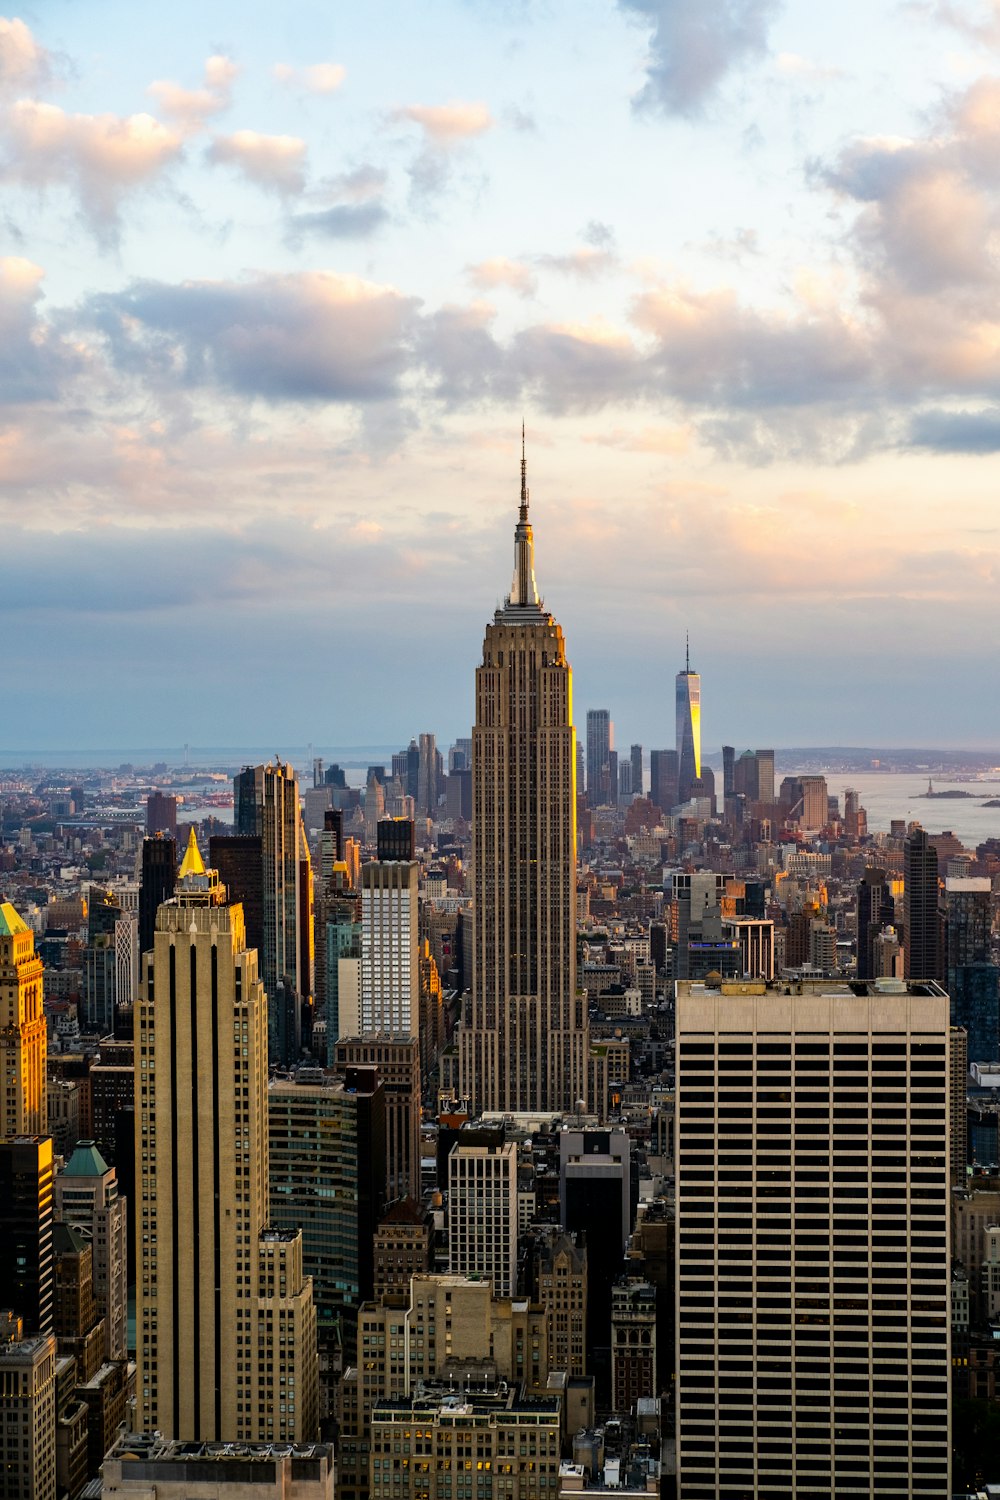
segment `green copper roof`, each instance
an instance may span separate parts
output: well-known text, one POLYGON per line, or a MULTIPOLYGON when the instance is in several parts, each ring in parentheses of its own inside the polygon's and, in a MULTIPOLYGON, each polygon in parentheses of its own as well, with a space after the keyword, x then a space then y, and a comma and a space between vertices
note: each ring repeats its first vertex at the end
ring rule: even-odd
POLYGON ((0 903, 0 936, 11 936, 29 931, 28 925, 22 920, 10 902, 0 903))
POLYGON ((91 1140, 79 1142, 64 1170, 65 1175, 93 1177, 102 1176, 108 1172, 109 1168, 100 1153, 95 1142, 91 1140))

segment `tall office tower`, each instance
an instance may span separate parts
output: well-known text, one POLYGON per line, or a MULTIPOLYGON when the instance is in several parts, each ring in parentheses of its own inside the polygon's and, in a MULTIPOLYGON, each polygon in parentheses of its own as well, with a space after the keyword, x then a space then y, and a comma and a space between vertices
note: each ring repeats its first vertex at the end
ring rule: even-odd
POLYGON ((1000 1054, 1000 970, 991 962, 992 886, 989 877, 947 877, 945 881, 945 964, 946 986, 950 995, 952 1024, 967 1030, 967 1058, 973 1062, 995 1061, 1000 1054))
POLYGON ((142 846, 139 903, 138 938, 139 955, 145 953, 152 947, 156 913, 160 905, 172 895, 176 879, 177 859, 176 840, 161 833, 145 839, 142 846))
POLYGON ((723 797, 727 798, 736 795, 735 778, 735 747, 724 745, 722 749, 723 763, 723 797))
POLYGON ((51 1137, 23 1135, 0 1144, 0 1299, 22 1320, 25 1330, 32 1335, 51 1331, 53 1315, 53 1154, 51 1137))
MULTIPOLYGON (((692 952, 691 943, 722 942, 722 903, 725 893, 726 878, 724 874, 708 871, 677 873, 672 877, 673 898, 677 908, 677 942, 675 956, 675 977, 685 979, 689 977, 692 957, 697 956, 698 950, 692 952)), ((714 967, 719 955, 713 953, 708 957, 714 967)))
POLYGON ((644 793, 643 760, 643 753, 641 744, 633 744, 630 748, 631 776, 631 791, 637 797, 642 797, 644 793))
POLYGON ((145 957, 136 1018, 136 1191, 141 1194, 137 1276, 138 1419, 143 1429, 190 1440, 299 1440, 315 1436, 317 1406, 315 1324, 310 1281, 300 1275, 301 1248, 282 1231, 268 1230, 267 1001, 257 971, 257 953, 246 948, 242 908, 228 905, 216 871, 205 869, 192 834, 172 899, 158 912, 152 953, 145 957))
POLYGON ((867 814, 865 809, 861 806, 859 793, 854 788, 846 788, 844 795, 845 808, 844 813, 845 834, 851 839, 856 841, 867 836, 867 814))
POLYGON ((968 1148, 968 1056, 967 1035, 963 1028, 952 1025, 950 1036, 950 1077, 949 1081, 950 1133, 950 1169, 952 1184, 965 1186, 967 1182, 968 1148))
POLYGON ((432 733, 420 733, 419 741, 418 783, 416 797, 418 816, 435 818, 437 814, 438 790, 438 755, 436 745, 436 736, 432 733))
POLYGON ((675 750, 651 750, 650 755, 650 799, 666 816, 679 801, 679 789, 678 776, 679 758, 675 750))
MULTIPOLYGON (((301 1048, 299 1009, 300 998, 308 993, 309 976, 301 973, 301 924, 304 919, 300 903, 301 820, 297 776, 291 764, 270 764, 246 768, 234 778, 234 834, 262 839, 263 938, 260 953, 260 975, 268 1000, 270 1061, 286 1065, 298 1059, 301 1048)), ((232 899, 243 899, 238 888, 232 894, 232 899)))
POLYGON ((333 1049, 334 1063, 338 1072, 349 1081, 354 1071, 376 1067, 385 1088, 385 1141, 387 1202, 403 1197, 421 1198, 420 1125, 421 1073, 418 1038, 412 1035, 347 1035, 340 1036, 333 1049))
POLYGON ((375 847, 377 839, 377 825, 385 816, 385 791, 383 782, 374 773, 370 771, 365 791, 363 812, 364 822, 364 844, 369 847, 375 847))
POLYGON ((329 895, 321 902, 326 957, 324 974, 327 1064, 333 1067, 336 1043, 342 1035, 355 1033, 360 1028, 360 970, 361 940, 360 897, 346 889, 341 895, 329 895))
POLYGON ((151 837, 160 834, 175 838, 177 831, 177 797, 157 792, 153 792, 147 798, 146 833, 151 837))
POLYGON ((884 930, 892 926, 895 920, 895 906, 885 872, 881 868, 867 867, 857 887, 857 930, 856 934, 857 966, 856 972, 859 979, 872 979, 879 976, 878 939, 884 930))
POLYGON ((690 669, 689 646, 686 650, 686 668, 677 674, 675 681, 676 748, 678 760, 679 800, 685 802, 693 795, 692 787, 701 777, 701 729, 700 676, 690 669))
POLYGON ((374 1284, 374 1238, 386 1196, 385 1090, 376 1068, 353 1068, 349 1082, 320 1068, 300 1068, 294 1080, 276 1079, 269 1086, 268 1102, 270 1218, 274 1227, 302 1229, 304 1268, 312 1278, 318 1330, 324 1344, 336 1335, 341 1317, 351 1316, 358 1303, 372 1295, 374 1284))
POLYGON ((937 853, 926 832, 919 824, 913 824, 904 842, 905 974, 906 979, 937 979, 943 976, 941 945, 941 921, 937 853))
POLYGON ((677 985, 677 1201, 678 1493, 688 1497, 727 1495, 946 1497, 950 1458, 948 1003, 940 986, 804 981, 793 997, 778 987, 677 985))
POLYGON ((94 1141, 82 1140, 55 1182, 55 1216, 58 1221, 79 1231, 93 1247, 94 1295, 99 1312, 105 1323, 105 1359, 125 1360, 128 1352, 127 1327, 128 1275, 127 1204, 119 1189, 116 1170, 106 1164, 94 1141))
POLYGON ((494 1295, 512 1297, 516 1292, 518 1223, 517 1196, 517 1144, 511 1140, 498 1145, 464 1144, 460 1137, 448 1156, 448 1227, 449 1269, 452 1274, 491 1279, 494 1295))
POLYGON ((4 1500, 56 1500, 56 1383, 57 1349, 55 1336, 47 1334, 0 1343, 0 1401, 5 1445, 0 1470, 0 1497, 4 1500))
POLYGON ((632 796, 632 766, 630 760, 624 760, 618 767, 618 784, 616 801, 619 802, 624 798, 632 796))
POLYGON ((476 672, 476 720, 473 737, 473 884, 475 928, 471 1009, 460 1034, 461 1088, 479 1110, 544 1112, 571 1109, 586 1096, 589 1012, 576 984, 576 764, 571 675, 561 628, 543 608, 535 583, 525 464, 522 456, 521 503, 515 535, 515 570, 510 594, 486 630, 482 665, 476 672))
POLYGON ((361 947, 359 1031, 417 1036, 419 1031, 418 898, 419 865, 412 860, 372 861, 361 868, 361 947))
POLYGON ((592 807, 607 806, 611 800, 610 771, 610 754, 613 744, 613 727, 609 710, 603 709, 593 709, 587 711, 586 726, 587 792, 588 805, 592 807))
POLYGON ((10 1140, 19 1136, 44 1134, 47 1127, 47 1025, 43 1010, 43 963, 35 953, 33 932, 9 903, 0 903, 0 1076, 3 1092, 0 1119, 0 1140, 10 1140))
POLYGON ((138 973, 138 913, 125 908, 110 891, 91 886, 88 920, 88 939, 83 956, 83 984, 81 1023, 85 1029, 103 1036, 114 1033, 119 1009, 133 1004, 138 973))
POLYGON ((610 1400, 611 1360, 610 1339, 612 1288, 623 1272, 626 1243, 633 1225, 632 1163, 629 1138, 623 1129, 568 1129, 560 1132, 560 1219, 567 1231, 586 1236, 587 1258, 587 1350, 588 1372, 595 1375, 600 1400, 605 1404, 610 1400))

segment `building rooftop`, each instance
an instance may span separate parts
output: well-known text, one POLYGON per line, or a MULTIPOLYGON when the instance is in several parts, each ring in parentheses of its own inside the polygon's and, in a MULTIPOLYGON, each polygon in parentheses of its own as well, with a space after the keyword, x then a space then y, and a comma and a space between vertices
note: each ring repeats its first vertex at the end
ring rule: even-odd
POLYGON ((803 995, 824 998, 908 995, 912 997, 930 997, 947 998, 947 993, 936 980, 905 980, 893 978, 862 980, 798 976, 773 980, 725 980, 711 985, 707 980, 677 980, 677 996, 703 998, 716 995, 732 998, 760 996, 803 995))
POLYGON ((69 1161, 64 1168, 64 1176, 87 1177, 103 1177, 109 1171, 109 1167, 98 1149, 95 1140, 80 1140, 77 1145, 69 1161))
POLYGON ((298 1459, 318 1458, 332 1460, 333 1447, 326 1443, 268 1443, 206 1442, 165 1439, 160 1434, 124 1433, 106 1455, 106 1459, 166 1462, 210 1461, 215 1462, 242 1460, 247 1462, 288 1458, 298 1459))
POLYGON ((4 901, 0 906, 0 936, 12 936, 30 931, 29 927, 18 914, 12 904, 4 901))

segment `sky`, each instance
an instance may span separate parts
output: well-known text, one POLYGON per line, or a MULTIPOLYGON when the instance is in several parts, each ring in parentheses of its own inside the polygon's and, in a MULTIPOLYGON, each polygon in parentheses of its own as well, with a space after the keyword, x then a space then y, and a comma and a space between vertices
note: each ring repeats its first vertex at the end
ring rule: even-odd
POLYGON ((444 743, 468 732, 483 628, 510 583, 523 419, 540 591, 566 633, 579 729, 590 706, 611 709, 619 745, 673 742, 673 682, 690 631, 692 667, 701 673, 704 743, 1000 746, 996 647, 1000 446, 1000 0, 815 5, 814 0, 390 0, 136 5, 130 0, 48 0, 0 19, 0 623, 7 667, 0 749, 402 743, 429 729, 444 743))

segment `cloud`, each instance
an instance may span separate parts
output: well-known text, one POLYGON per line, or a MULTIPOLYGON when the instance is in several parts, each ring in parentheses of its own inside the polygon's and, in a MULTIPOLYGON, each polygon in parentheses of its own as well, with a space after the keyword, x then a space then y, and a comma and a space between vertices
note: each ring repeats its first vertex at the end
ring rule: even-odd
POLYGON ((779 8, 776 0, 618 0, 619 9, 629 18, 651 28, 645 83, 633 102, 638 110, 667 115, 696 116, 727 76, 738 64, 766 53, 769 23, 779 8))
POLYGON ((465 274, 475 288, 480 291, 490 291, 500 288, 505 288, 522 297, 532 297, 537 289, 537 282, 528 265, 503 257, 495 257, 490 259, 467 266, 465 274))
POLYGON ((279 82, 296 89, 318 95, 330 95, 339 89, 346 77, 346 68, 339 64, 327 62, 297 67, 282 63, 275 64, 272 70, 273 75, 279 82))
POLYGON ((1000 0, 983 0, 977 4, 963 4, 961 0, 940 0, 922 8, 934 20, 953 29, 985 46, 992 47, 1000 46, 1000 0))
POLYGON ((910 424, 907 442, 908 446, 933 450, 937 453, 983 455, 1000 452, 1000 408, 981 411, 926 409, 915 414, 910 424))
POLYGON ((589 444, 634 453, 676 456, 690 452, 694 439, 694 433, 689 425, 668 428, 647 426, 640 429, 618 427, 584 434, 583 441, 589 444))
POLYGON ((383 227, 388 221, 390 216, 382 203, 372 200, 360 203, 335 204, 325 209, 298 214, 291 218, 289 228, 293 238, 309 233, 332 239, 360 239, 369 237, 383 227))
POLYGON ((92 298, 89 313, 107 339, 110 356, 117 367, 163 385, 208 386, 270 400, 362 402, 384 400, 396 394, 405 371, 418 302, 388 287, 333 273, 306 272, 290 274, 262 274, 241 282, 136 283, 125 292, 92 298))
POLYGON ((844 76, 842 70, 835 67, 825 66, 799 54, 791 52, 780 52, 775 59, 775 66, 778 73, 786 77, 805 82, 817 82, 834 80, 844 76))
POLYGON ((363 163, 357 168, 327 179, 309 194, 309 201, 316 206, 291 218, 289 226, 289 237, 293 243, 308 233, 335 239, 356 239, 369 237, 387 224, 390 216, 382 201, 387 181, 387 173, 369 163, 363 163))
POLYGON ((120 204, 126 194, 154 182, 181 154, 183 137, 144 112, 124 117, 111 114, 70 114, 51 104, 22 98, 11 106, 5 115, 5 140, 0 158, 0 178, 35 190, 57 185, 65 186, 77 199, 81 212, 102 237, 115 230, 120 204))
POLYGON ((58 396, 65 377, 79 369, 84 362, 81 350, 60 336, 40 318, 38 309, 44 272, 40 266, 20 257, 0 258, 0 400, 13 405, 54 399, 58 396))
POLYGON ((38 43, 23 19, 0 17, 0 91, 38 87, 48 82, 53 71, 51 54, 38 43))
POLYGON ((391 113, 394 120, 414 123, 422 129, 429 144, 441 149, 446 149, 486 132, 493 127, 494 121, 485 103, 455 101, 449 104, 437 106, 416 105, 400 106, 391 113))
POLYGON ((588 246, 562 255, 550 254, 540 254, 534 257, 534 263, 541 269, 576 277, 583 280, 592 280, 607 273, 617 265, 617 255, 611 251, 588 246))
POLYGON ((526 392, 549 412, 587 412, 601 409, 611 402, 630 402, 642 395, 646 379, 643 359, 628 335, 597 320, 587 324, 545 324, 523 330, 513 338, 511 356, 526 392))
POLYGON ((283 195, 300 193, 304 187, 305 143, 301 138, 284 135, 268 135, 244 128, 227 136, 219 135, 214 138, 206 154, 211 162, 232 166, 254 185, 283 195))
POLYGON ((156 102, 161 114, 172 120, 188 135, 202 130, 207 119, 228 109, 231 103, 232 86, 239 72, 238 65, 225 55, 213 55, 207 59, 204 71, 204 85, 198 89, 188 89, 171 81, 162 80, 151 83, 147 91, 156 102))

